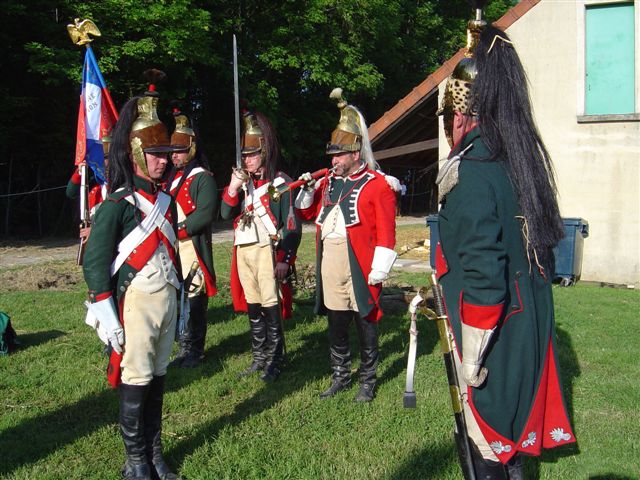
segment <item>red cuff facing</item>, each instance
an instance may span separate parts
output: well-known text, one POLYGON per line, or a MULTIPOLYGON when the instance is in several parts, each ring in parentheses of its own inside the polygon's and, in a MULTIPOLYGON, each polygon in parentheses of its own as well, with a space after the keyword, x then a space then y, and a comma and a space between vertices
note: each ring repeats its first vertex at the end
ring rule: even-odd
POLYGON ((183 240, 189 238, 189 235, 187 234, 186 225, 183 223, 178 225, 178 239, 183 240))
POLYGON ((78 172, 77 170, 72 174, 71 178, 71 182, 76 185, 80 185, 81 183, 81 176, 78 172))
POLYGON ((289 251, 285 251, 280 249, 278 249, 276 253, 276 262, 280 263, 283 262, 288 264, 289 265, 293 265, 297 257, 296 256, 293 252, 289 251))
POLYGON ((466 325, 487 330, 494 328, 498 322, 502 314, 504 304, 491 305, 487 306, 470 304, 461 299, 461 319, 466 325))
POLYGON ((92 303, 98 302, 109 298, 113 295, 112 294, 109 290, 109 292, 105 292, 97 294, 98 293, 93 292, 89 292, 89 296, 92 303))
POLYGON ((238 205, 239 201, 239 196, 237 193, 235 197, 231 197, 228 193, 228 187, 225 187, 222 197, 223 201, 232 207, 238 205))

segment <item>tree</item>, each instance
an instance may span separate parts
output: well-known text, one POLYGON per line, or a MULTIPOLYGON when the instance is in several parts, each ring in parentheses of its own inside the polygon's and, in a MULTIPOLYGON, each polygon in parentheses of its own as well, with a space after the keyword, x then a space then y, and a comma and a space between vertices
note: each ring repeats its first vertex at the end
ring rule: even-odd
MULTIPOLYGON (((0 141, 5 149, 4 161, 0 162, 0 195, 6 192, 9 162, 13 165, 12 192, 64 185, 71 174, 83 52, 67 38, 66 25, 77 18, 91 18, 103 33, 92 45, 117 107, 146 88, 141 73, 151 67, 163 69, 169 78, 161 88, 161 116, 172 127, 168 106, 171 100, 180 100, 197 118, 205 150, 221 185, 226 181, 234 158, 231 34, 239 35, 241 95, 271 118, 279 133, 287 168, 292 175, 325 165, 324 146, 338 118, 338 111, 327 96, 333 87, 342 86, 349 101, 359 106, 371 124, 464 44, 464 25, 472 14, 465 0, 264 0, 92 0, 31 1, 28 8, 17 0, 4 0, 1 15, 4 27, 0 35, 2 66, 0 121, 0 141)), ((54 233, 70 228, 71 207, 59 190, 47 194, 40 231, 54 233)), ((12 199, 13 231, 38 232, 33 196, 12 199)), ((489 19, 498 18, 515 0, 493 0, 487 9, 489 19)))

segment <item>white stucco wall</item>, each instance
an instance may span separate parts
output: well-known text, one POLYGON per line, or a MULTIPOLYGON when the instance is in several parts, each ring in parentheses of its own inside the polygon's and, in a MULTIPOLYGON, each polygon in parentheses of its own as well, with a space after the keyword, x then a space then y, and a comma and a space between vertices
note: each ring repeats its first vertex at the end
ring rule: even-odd
MULTIPOLYGON (((581 217, 589 221, 589 237, 585 239, 581 279, 640 286, 640 121, 591 123, 578 123, 577 116, 582 113, 582 83, 583 33, 580 14, 584 1, 542 0, 507 30, 517 49, 530 81, 530 92, 536 120, 543 139, 554 161, 562 217, 581 217)), ((440 150, 443 157, 449 149, 441 132, 440 150)), ((640 9, 636 0, 636 11, 640 9)))

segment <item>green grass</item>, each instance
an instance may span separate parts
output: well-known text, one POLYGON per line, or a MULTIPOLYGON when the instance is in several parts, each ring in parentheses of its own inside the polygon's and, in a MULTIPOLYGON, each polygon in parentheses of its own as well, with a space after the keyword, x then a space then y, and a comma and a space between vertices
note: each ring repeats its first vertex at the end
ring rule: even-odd
MULTIPOLYGON (((255 377, 237 380, 236 374, 250 363, 248 327, 245 317, 231 312, 228 286, 229 244, 215 245, 216 265, 221 293, 209 303, 206 362, 200 369, 169 371, 165 398, 163 438, 167 460, 189 479, 462 479, 451 438, 453 422, 449 409, 448 391, 434 324, 420 319, 419 354, 415 385, 418 397, 417 410, 402 408, 408 340, 408 317, 403 314, 385 316, 380 326, 381 364, 379 369, 380 385, 376 401, 367 405, 353 403, 357 387, 322 402, 317 396, 329 383, 328 350, 325 318, 314 316, 310 305, 296 305, 295 315, 285 326, 289 365, 277 383, 267 386, 255 377)), ((0 477, 16 479, 117 479, 125 455, 117 427, 117 394, 108 388, 103 374, 106 362, 95 334, 83 324, 83 286, 69 292, 1 292, 0 309, 9 313, 26 348, 0 361, 0 477)), ((579 445, 546 452, 541 459, 526 459, 526 473, 545 479, 640 478, 637 432, 640 421, 638 410, 640 367, 638 353, 640 296, 637 291, 617 290, 580 284, 571 288, 555 288, 559 351, 564 385, 579 445)), ((313 260, 313 238, 306 234, 299 256, 304 263, 313 260)), ((401 274, 398 278, 417 285, 424 283, 424 274, 401 274)))

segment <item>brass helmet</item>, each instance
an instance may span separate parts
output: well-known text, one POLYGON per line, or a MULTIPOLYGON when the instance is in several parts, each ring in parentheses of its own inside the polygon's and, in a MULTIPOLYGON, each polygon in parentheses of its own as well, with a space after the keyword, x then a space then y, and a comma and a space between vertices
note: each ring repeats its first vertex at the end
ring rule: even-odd
POLYGON ((361 143, 363 129, 360 112, 354 107, 348 104, 342 95, 343 91, 341 88, 336 88, 330 93, 330 98, 337 101, 337 106, 340 110, 340 118, 338 123, 331 135, 331 138, 326 147, 326 153, 330 155, 346 152, 356 152, 361 150, 362 142, 361 143))
POLYGON ((156 83, 166 78, 164 72, 157 70, 147 70, 145 74, 151 82, 148 89, 142 97, 137 100, 137 105, 138 115, 132 126, 129 138, 132 153, 134 161, 141 169, 145 176, 149 174, 144 153, 157 153, 172 152, 173 150, 168 132, 166 127, 160 120, 157 114, 157 106, 159 95, 156 90, 156 83))
POLYGON ((175 121, 175 129, 171 136, 171 144, 175 151, 188 151, 187 157, 184 163, 185 165, 194 158, 196 151, 195 133, 191 125, 190 119, 177 108, 172 109, 175 121))
POLYGON ((487 23, 482 17, 482 8, 487 0, 474 0, 470 2, 475 10, 476 18, 468 22, 467 29, 467 44, 464 58, 457 64, 447 82, 441 104, 436 114, 443 116, 445 134, 450 145, 453 146, 453 119, 455 110, 469 116, 477 115, 470 95, 472 86, 477 74, 476 62, 474 56, 480 35, 487 23))
POLYGON ((253 153, 262 152, 264 145, 264 134, 254 113, 245 108, 242 111, 244 128, 241 140, 241 155, 248 155, 253 153))
POLYGON ((377 170, 380 168, 374 158, 369 138, 367 125, 363 115, 358 108, 352 105, 348 104, 342 95, 343 91, 341 88, 334 88, 329 97, 337 102, 337 106, 340 110, 340 118, 338 123, 331 135, 331 139, 326 146, 326 154, 331 155, 347 152, 360 152, 360 158, 372 169, 377 170))

